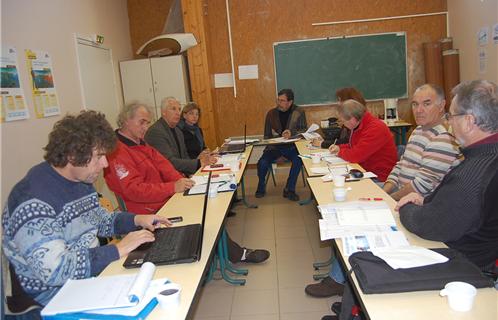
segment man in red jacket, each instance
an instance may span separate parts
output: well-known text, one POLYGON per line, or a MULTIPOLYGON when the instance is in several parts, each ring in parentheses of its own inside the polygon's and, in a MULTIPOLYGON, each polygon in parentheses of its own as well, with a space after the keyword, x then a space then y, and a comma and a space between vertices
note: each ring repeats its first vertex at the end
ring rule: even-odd
POLYGON ((379 181, 384 182, 396 163, 397 159, 397 152, 392 135, 389 129, 383 121, 378 119, 368 112, 366 107, 362 104, 354 100, 346 100, 339 105, 339 114, 343 121, 343 125, 352 131, 350 137, 348 144, 332 145, 328 148, 330 152, 337 155, 347 161, 360 164, 366 171, 370 171, 377 175, 379 181))
MULTIPOLYGON (((119 128, 116 132, 118 139, 117 149, 108 157, 109 166, 104 170, 104 176, 108 186, 115 193, 122 198, 126 205, 127 211, 139 214, 155 214, 176 192, 183 192, 194 185, 194 181, 184 177, 175 169, 169 160, 164 157, 157 151, 146 143, 143 139, 151 120, 151 112, 148 107, 140 104, 134 104, 125 107, 119 114, 117 123, 119 128)), ((269 256, 269 252, 265 250, 253 250, 241 247, 228 237, 228 248, 230 262, 248 262, 257 263, 265 261, 269 256)))

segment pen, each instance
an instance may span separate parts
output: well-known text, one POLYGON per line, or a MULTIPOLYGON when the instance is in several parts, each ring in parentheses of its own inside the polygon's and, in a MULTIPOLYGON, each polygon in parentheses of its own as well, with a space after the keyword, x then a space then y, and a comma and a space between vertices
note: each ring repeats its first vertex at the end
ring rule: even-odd
POLYGON ((359 198, 359 200, 364 201, 381 201, 384 199, 382 198, 374 197, 376 198, 359 198))
POLYGON ((299 155, 299 157, 304 158, 312 159, 311 158, 311 156, 307 155, 299 155))

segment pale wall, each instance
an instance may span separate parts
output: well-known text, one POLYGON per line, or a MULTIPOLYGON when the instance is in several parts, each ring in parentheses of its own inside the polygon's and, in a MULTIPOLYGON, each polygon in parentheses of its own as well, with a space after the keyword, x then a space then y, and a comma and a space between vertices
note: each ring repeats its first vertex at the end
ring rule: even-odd
POLYGON ((498 83, 498 45, 494 44, 491 38, 493 25, 498 22, 498 0, 448 0, 449 22, 449 26, 450 35, 454 41, 454 47, 460 50, 460 72, 461 80, 485 79, 498 83), (490 40, 487 46, 484 46, 487 53, 487 68, 485 73, 479 73, 479 58, 478 60, 479 46, 477 40, 477 34, 480 28, 488 26, 490 30, 490 40))
POLYGON ((122 104, 121 85, 118 70, 118 61, 132 58, 128 16, 126 0, 49 0, 45 1, 27 0, 1 0, 1 30, 2 44, 14 45, 18 51, 19 70, 31 118, 27 120, 1 124, 1 206, 4 207, 8 194, 15 183, 23 177, 29 168, 43 160, 43 148, 46 144, 48 135, 54 123, 61 118, 60 116, 41 119, 35 119, 26 65, 23 54, 26 48, 48 51, 52 57, 54 78, 62 113, 78 113, 82 108, 82 95, 77 62, 74 34, 85 36, 97 33, 105 36, 104 46, 112 49, 118 89, 119 103, 122 104))

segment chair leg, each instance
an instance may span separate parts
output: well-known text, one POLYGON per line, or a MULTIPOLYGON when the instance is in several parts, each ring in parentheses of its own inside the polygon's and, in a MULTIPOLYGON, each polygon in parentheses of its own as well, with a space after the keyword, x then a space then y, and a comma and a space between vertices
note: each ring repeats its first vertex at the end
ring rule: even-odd
POLYGON ((303 183, 303 187, 306 187, 306 180, 305 175, 304 168, 301 168, 301 172, 303 183))
POLYGON ((272 178, 275 188, 276 186, 276 181, 274 173, 273 165, 272 165, 270 173, 271 173, 272 178))

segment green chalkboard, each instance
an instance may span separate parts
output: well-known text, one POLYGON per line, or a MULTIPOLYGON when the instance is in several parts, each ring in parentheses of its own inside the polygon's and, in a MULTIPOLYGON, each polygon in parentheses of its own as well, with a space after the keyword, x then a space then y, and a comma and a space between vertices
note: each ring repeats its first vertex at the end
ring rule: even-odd
POLYGON ((277 91, 284 88, 292 88, 295 93, 295 101, 297 105, 326 104, 336 101, 335 91, 339 88, 352 86, 358 88, 364 95, 367 100, 407 97, 406 39, 405 32, 348 37, 315 39, 298 41, 280 42, 274 44, 274 55, 277 91))

